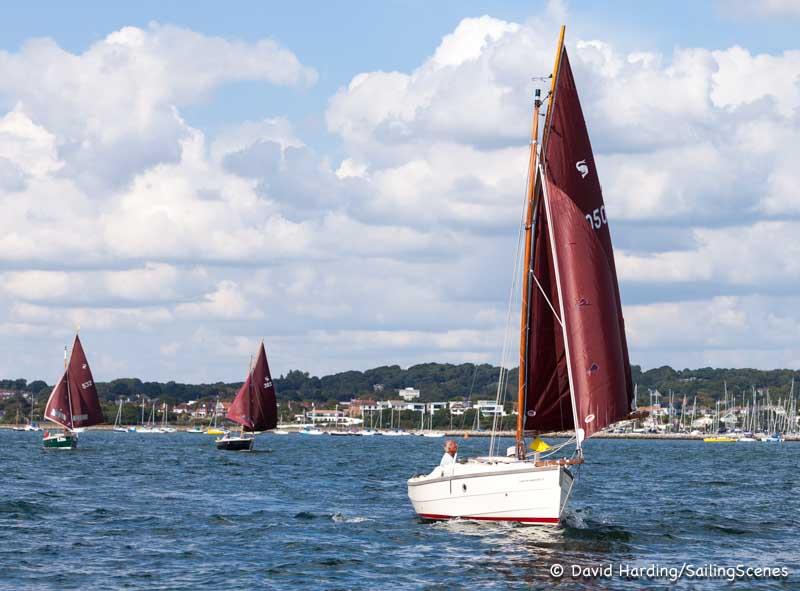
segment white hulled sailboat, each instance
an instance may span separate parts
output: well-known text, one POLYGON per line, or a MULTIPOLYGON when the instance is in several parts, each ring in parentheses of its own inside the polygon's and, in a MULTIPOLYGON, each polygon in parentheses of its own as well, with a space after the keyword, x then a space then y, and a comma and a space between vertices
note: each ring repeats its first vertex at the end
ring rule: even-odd
MULTIPOLYGON (((574 468, 583 462, 583 443, 585 438, 613 423, 631 416, 633 389, 612 247, 604 203, 586 126, 564 44, 561 27, 541 145, 539 141, 539 90, 534 101, 533 120, 525 214, 518 408, 515 445, 506 456, 495 455, 495 437, 490 448, 490 455, 435 468, 430 474, 413 477, 407 481, 409 497, 418 516, 434 520, 455 518, 540 524, 559 524, 575 480, 574 468), (574 431, 574 455, 560 459, 542 459, 537 451, 532 458, 527 456, 525 436, 556 431, 574 431)), ((503 373, 497 401, 502 401, 503 373)))

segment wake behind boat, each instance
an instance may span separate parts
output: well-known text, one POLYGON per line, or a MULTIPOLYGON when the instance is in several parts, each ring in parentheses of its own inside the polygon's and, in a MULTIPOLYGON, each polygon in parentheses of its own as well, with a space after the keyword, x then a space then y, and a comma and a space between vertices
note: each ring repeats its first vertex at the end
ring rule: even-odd
POLYGON ((277 425, 277 403, 275 391, 268 364, 263 341, 262 340, 255 362, 251 367, 249 375, 234 399, 226 415, 228 419, 242 426, 239 434, 228 433, 215 441, 218 449, 230 451, 252 451, 255 439, 255 432, 275 429, 277 425))
POLYGON ((92 374, 78 335, 76 333, 69 361, 67 361, 67 347, 64 348, 64 373, 54 388, 47 402, 44 415, 48 420, 64 427, 64 432, 56 432, 44 431, 43 446, 49 449, 76 449, 78 441, 78 432, 90 426, 102 423, 104 420, 92 374))
MULTIPOLYGON (((538 142, 539 90, 534 102, 524 233, 518 410, 515 447, 510 448, 510 457, 495 455, 497 422, 490 443, 490 455, 440 466, 428 474, 408 479, 408 495, 417 514, 424 519, 436 520, 456 518, 555 525, 561 520, 575 479, 573 467, 583 463, 583 440, 614 422, 628 418, 635 402, 609 226, 588 134, 564 43, 561 27, 541 147, 538 142), (574 430, 574 455, 558 460, 526 456, 525 434, 574 430)), ((497 402, 502 403, 505 375, 502 369, 497 402)))

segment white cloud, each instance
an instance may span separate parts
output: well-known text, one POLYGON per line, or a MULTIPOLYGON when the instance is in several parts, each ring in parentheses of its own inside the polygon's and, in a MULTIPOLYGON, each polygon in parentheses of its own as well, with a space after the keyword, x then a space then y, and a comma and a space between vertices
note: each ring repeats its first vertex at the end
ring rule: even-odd
POLYGON ((0 118, 0 159, 6 159, 26 175, 42 176, 56 171, 64 165, 59 161, 55 136, 36 124, 23 113, 15 109, 7 113, 4 117, 0 118))
POLYGON ((172 320, 172 314, 167 308, 160 307, 106 308, 97 306, 87 307, 51 307, 25 303, 17 303, 10 310, 10 318, 24 323, 39 324, 77 329, 81 327, 86 329, 103 331, 122 328, 149 331, 156 327, 172 320))
POLYGON ((660 355, 673 355, 673 350, 684 367, 696 367, 713 358, 714 365, 776 368, 786 367, 785 363, 800 358, 800 349, 797 345, 797 335, 800 328, 799 300, 794 296, 770 297, 752 295, 748 296, 720 296, 705 300, 687 300, 626 307, 625 314, 629 345, 651 364, 660 355), (743 353, 761 351, 748 360, 743 353))
POLYGON ((661 252, 650 255, 637 255, 618 250, 616 254, 617 267, 621 280, 661 283, 711 281, 730 286, 748 286, 761 289, 780 288, 795 285, 800 278, 800 241, 796 240, 800 233, 800 222, 757 222, 750 226, 735 226, 718 229, 699 228, 694 230, 694 236, 697 246, 690 250, 661 252))
POLYGON ((252 303, 245 298, 239 286, 235 282, 226 280, 219 283, 214 291, 204 295, 201 301, 182 303, 176 307, 176 312, 179 316, 204 319, 253 319, 262 317, 263 313, 252 303))
MULTIPOLYGON (((324 119, 332 138, 306 137, 314 123, 295 126, 286 117, 266 112, 212 131, 193 126, 186 110, 228 82, 253 81, 301 87, 314 83, 316 73, 273 40, 239 43, 165 25, 120 29, 75 55, 46 40, 29 41, 16 53, 0 52, 0 93, 10 107, 0 120, 0 330, 15 371, 40 378, 41 359, 32 349, 55 350, 78 323, 91 344, 104 352, 103 371, 128 371, 146 377, 204 380, 239 379, 263 335, 276 373, 295 366, 315 372, 434 360, 498 362, 525 181, 533 77, 551 71, 555 34, 566 9, 556 1, 545 16, 517 24, 487 16, 462 20, 415 69, 358 73, 329 99, 324 119), (24 338, 29 351, 17 354, 10 343, 24 338)), ((758 55, 745 48, 680 48, 668 55, 647 51, 622 52, 612 39, 568 37, 568 46, 594 146, 615 238, 620 277, 636 291, 637 305, 626 307, 633 360, 660 364, 697 359, 744 359, 747 351, 762 363, 770 363, 754 343, 787 360, 800 358, 789 336, 799 325, 789 293, 800 275, 796 189, 800 180, 793 158, 800 140, 797 51, 758 55)))

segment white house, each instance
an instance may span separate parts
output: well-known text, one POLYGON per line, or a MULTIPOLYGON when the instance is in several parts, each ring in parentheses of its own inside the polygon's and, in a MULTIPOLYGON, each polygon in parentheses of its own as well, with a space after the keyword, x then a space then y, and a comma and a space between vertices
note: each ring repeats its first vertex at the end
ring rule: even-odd
POLYGON ((482 416, 486 417, 489 416, 506 416, 502 404, 498 404, 493 400, 479 400, 475 406, 475 408, 479 409, 482 416))
POLYGON ((445 409, 447 408, 448 404, 447 402, 431 402, 427 404, 427 412, 433 413, 434 412, 445 409))
POLYGON ((407 387, 398 391, 398 395, 405 400, 410 402, 411 400, 420 399, 420 390, 411 387, 407 387))

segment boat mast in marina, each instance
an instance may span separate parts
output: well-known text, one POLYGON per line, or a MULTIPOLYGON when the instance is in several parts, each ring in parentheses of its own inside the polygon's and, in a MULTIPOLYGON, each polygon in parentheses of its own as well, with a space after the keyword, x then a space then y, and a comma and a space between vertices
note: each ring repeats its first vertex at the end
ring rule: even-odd
POLYGON ((76 430, 101 423, 104 419, 91 371, 79 338, 76 333, 71 354, 67 362, 67 348, 64 349, 64 373, 55 386, 47 402, 44 415, 49 420, 64 427, 64 431, 56 433, 45 432, 43 442, 44 448, 75 449, 78 439, 76 430))

